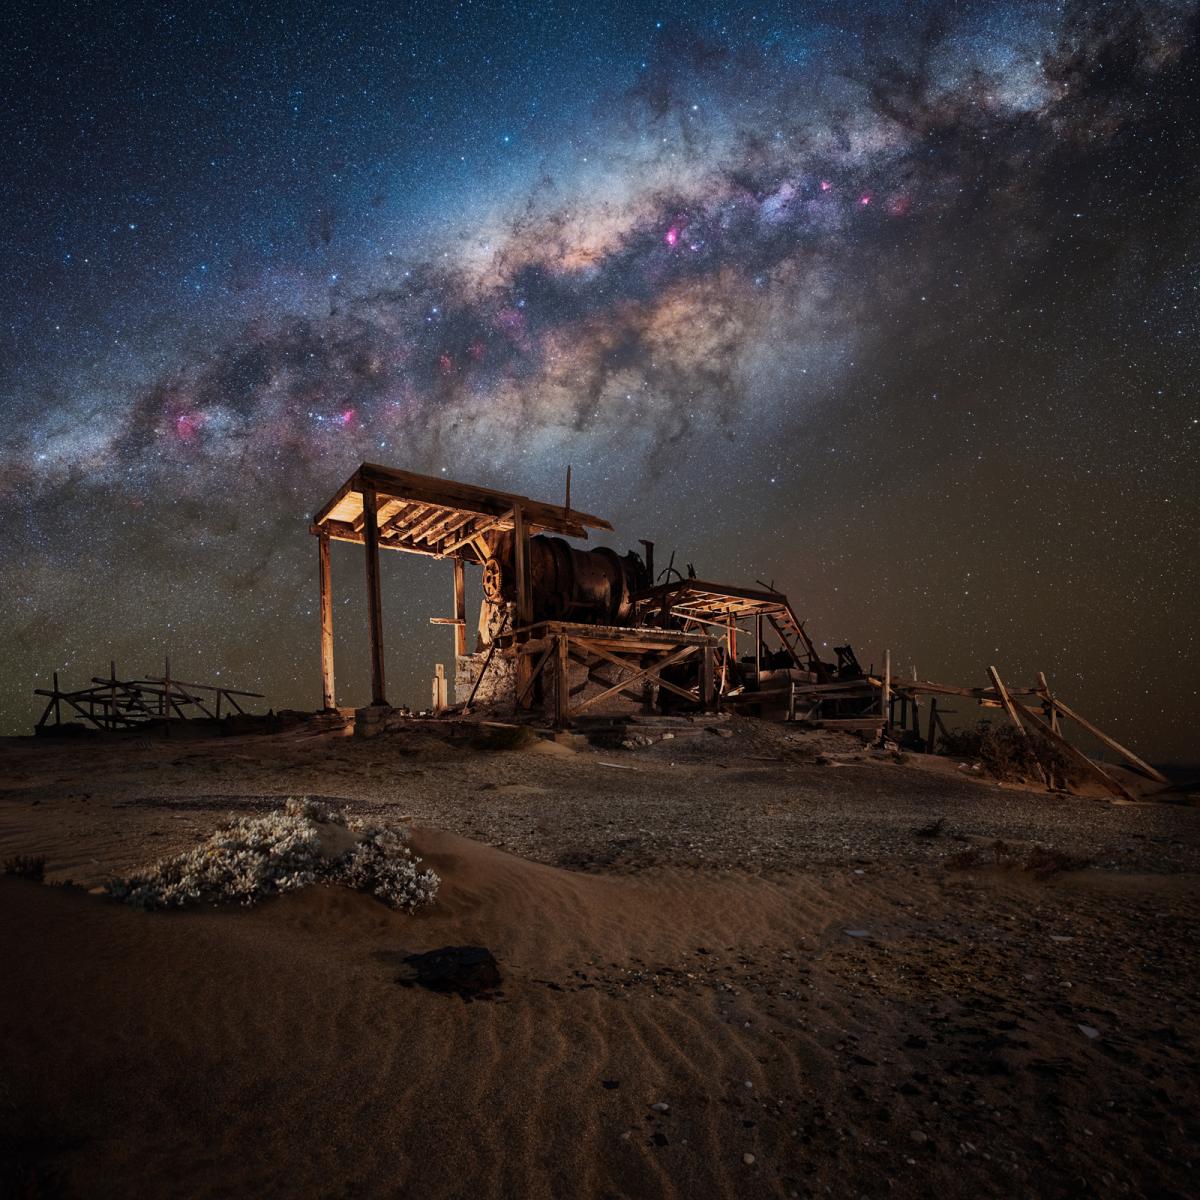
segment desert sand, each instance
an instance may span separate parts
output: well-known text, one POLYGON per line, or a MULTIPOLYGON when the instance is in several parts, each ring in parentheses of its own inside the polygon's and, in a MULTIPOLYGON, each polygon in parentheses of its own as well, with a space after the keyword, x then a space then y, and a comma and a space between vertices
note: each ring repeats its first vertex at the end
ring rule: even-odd
POLYGON ((298 734, 199 741, 92 740, 53 745, 13 739, 0 748, 0 856, 45 855, 46 883, 3 877, 0 1136, 6 1196, 812 1197, 1194 1196, 1197 1167, 1197 917, 1200 913, 1200 814, 1184 797, 1130 806, 996 785, 947 762, 874 756, 850 740, 736 720, 634 751, 542 743, 515 751, 480 748, 478 732, 423 726, 370 740, 298 734), (412 828, 413 847, 444 879, 436 903, 409 916, 345 889, 315 887, 249 908, 143 914, 88 891, 106 879, 192 845, 229 812, 267 810, 295 795, 321 796, 412 828), (404 955, 455 944, 490 948, 504 977, 497 995, 472 1001, 397 983, 404 955))

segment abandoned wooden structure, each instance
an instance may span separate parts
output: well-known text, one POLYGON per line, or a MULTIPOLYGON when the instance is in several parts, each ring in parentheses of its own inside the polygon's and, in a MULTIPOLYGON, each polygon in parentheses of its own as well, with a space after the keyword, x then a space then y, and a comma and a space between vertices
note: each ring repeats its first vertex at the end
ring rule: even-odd
POLYGON ((170 659, 166 659, 164 675, 141 678, 118 678, 115 662, 110 662, 109 677, 93 676, 89 685, 76 689, 61 689, 58 672, 54 672, 52 689, 35 689, 34 694, 48 698, 34 732, 47 732, 75 722, 81 722, 88 727, 110 731, 136 728, 159 723, 200 718, 217 721, 235 713, 244 716, 245 710, 240 701, 263 698, 260 693, 214 684, 198 684, 171 678, 170 659))
POLYGON ((559 725, 613 697, 636 695, 645 703, 661 692, 710 706, 714 639, 703 634, 647 629, 634 632, 630 620, 634 588, 645 569, 635 555, 621 559, 611 550, 577 551, 562 538, 587 539, 589 530, 612 530, 607 520, 564 505, 545 503, 520 495, 364 463, 315 515, 309 531, 317 537, 321 628, 322 699, 326 710, 336 707, 332 615, 331 541, 352 542, 364 546, 372 706, 387 706, 380 551, 386 549, 450 560, 453 566, 453 615, 430 619, 453 629, 456 693, 460 705, 475 700, 486 675, 492 696, 496 681, 509 680, 512 708, 531 709, 540 700, 559 725), (465 571, 468 564, 482 567, 484 600, 474 652, 468 652, 465 571), (668 671, 691 658, 698 664, 698 682, 689 689, 668 677, 668 671))
MULTIPOLYGON (((538 715, 559 729, 614 705, 652 710, 734 708, 745 713, 901 740, 907 748, 933 751, 946 733, 944 700, 962 698, 1003 710, 1014 728, 1048 738, 1115 797, 1133 798, 1123 782, 1064 739, 1061 725, 1070 720, 1144 776, 1164 784, 1161 774, 1051 694, 1043 674, 1032 687, 1010 687, 989 667, 990 686, 970 688, 894 676, 889 652, 879 673, 861 668, 850 645, 833 647, 836 662, 823 659, 787 597, 772 586, 742 587, 682 576, 671 567, 655 580, 652 542, 643 540, 644 555, 574 547, 564 539, 586 540, 590 531, 612 531, 609 521, 571 507, 569 470, 565 503, 559 506, 511 493, 364 463, 314 516, 309 530, 318 540, 322 697, 325 710, 335 710, 330 543, 344 540, 364 547, 372 703, 358 712, 387 711, 380 551, 386 549, 450 560, 453 570, 452 616, 430 618, 453 631, 455 709, 538 715), (482 568, 483 597, 473 645, 469 643, 464 572, 469 564, 482 568)), ((447 671, 438 663, 432 682, 433 710, 450 708, 447 671)))
MULTIPOLYGON (((1161 772, 1085 718, 1051 692, 1044 672, 1040 672, 1033 686, 1013 687, 1005 684, 994 665, 987 668, 990 687, 965 687, 918 679, 915 672, 909 681, 893 679, 889 653, 881 676, 867 675, 856 681, 791 686, 787 719, 818 727, 876 732, 880 738, 899 736, 908 747, 934 754, 940 739, 946 737, 945 710, 939 711, 939 700, 948 697, 975 701, 980 707, 1001 709, 1022 738, 1029 728, 1061 749, 1082 773, 1121 801, 1137 800, 1129 787, 1098 761, 1088 756, 1063 735, 1063 722, 1072 722, 1117 757, 1121 764, 1149 781, 1166 786, 1171 782, 1161 772), (822 716, 823 707, 838 704, 841 716, 822 716), (857 714, 845 715, 846 705, 859 708, 857 714), (922 733, 922 707, 928 702, 922 733)), ((1063 784, 1044 773, 1043 782, 1050 787, 1063 784)))

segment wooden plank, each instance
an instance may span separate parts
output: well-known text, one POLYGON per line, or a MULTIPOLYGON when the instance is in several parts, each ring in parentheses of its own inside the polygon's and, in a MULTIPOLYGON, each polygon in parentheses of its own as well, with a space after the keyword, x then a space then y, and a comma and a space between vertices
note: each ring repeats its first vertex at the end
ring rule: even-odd
MULTIPOLYGON (((530 560, 529 533, 522 505, 517 504, 512 507, 513 531, 513 557, 516 597, 516 624, 519 629, 527 629, 532 622, 532 592, 530 576, 530 560)), ((532 678, 528 656, 519 655, 516 664, 517 703, 520 708, 529 693, 532 678)))
POLYGON ((1058 698, 1051 699, 1052 709, 1074 721, 1106 746, 1122 756, 1129 764, 1156 781, 1169 785, 1170 781, 1153 767, 1077 713, 1058 698))
POLYGON ((713 711, 715 707, 715 689, 714 684, 715 650, 712 645, 705 645, 700 650, 701 657, 699 690, 701 707, 706 711, 713 711))
MULTIPOLYGON (((1022 738, 1028 737, 1023 726, 1017 713, 1014 703, 998 673, 997 669, 993 666, 988 666, 988 672, 995 690, 1006 713, 1022 738)), ((1039 760, 1037 766, 1039 776, 1047 787, 1051 786, 1050 773, 1039 760)))
POLYGON ((1128 802, 1136 803, 1137 799, 1132 793, 1059 733, 1051 729, 1050 725, 1026 706, 1013 702, 1016 711, 1045 736, 1064 750, 1069 757, 1095 778, 1111 793, 1128 802))
POLYGON ((358 477, 357 472, 338 488, 338 489, 330 500, 314 515, 313 524, 319 525, 325 522, 331 513, 351 491, 356 491, 358 487, 358 477))
MULTIPOLYGON (((580 663, 591 668, 586 655, 591 654, 625 669, 637 669, 638 664, 611 654, 592 643, 576 638, 570 652, 580 663)), ((692 692, 664 679, 656 678, 655 681, 659 687, 694 703, 698 700, 698 692, 692 692)), ((696 650, 696 647, 683 647, 689 653, 681 654, 680 661, 696 650)), ((641 697, 636 691, 630 688, 631 694, 641 697)), ((658 647, 660 651, 668 648, 658 647)))
POLYGON ((367 514, 363 532, 364 536, 368 611, 368 625, 372 688, 372 704, 382 706, 387 704, 386 694, 381 580, 377 515, 378 496, 372 487, 364 490, 364 510, 367 514))
MULTIPOLYGON (((347 542, 359 545, 365 545, 365 539, 362 534, 354 531, 351 526, 345 523, 332 520, 328 520, 321 525, 310 526, 310 532, 316 535, 323 529, 327 529, 331 540, 347 542)), ((379 548, 436 558, 444 558, 445 554, 392 540, 381 540, 379 548)))
POLYGON ((880 715, 876 714, 871 716, 848 718, 823 718, 808 722, 816 727, 852 730, 853 729, 880 729, 884 726, 880 715))
POLYGON ((890 649, 885 650, 884 670, 882 684, 880 692, 880 713, 883 719, 884 734, 890 729, 891 721, 891 660, 890 649))
POLYGON ((580 537, 586 537, 586 527, 611 531, 612 525, 602 518, 572 508, 569 513, 561 506, 536 501, 526 496, 476 486, 438 477, 430 477, 370 463, 362 463, 357 473, 361 485, 372 485, 378 492, 395 497, 423 500, 450 508, 490 515, 500 513, 519 503, 531 524, 580 537))
MULTIPOLYGON (((586 709, 621 691, 631 689, 634 684, 648 678, 663 684, 658 673, 694 652, 694 647, 684 647, 670 654, 665 658, 649 666, 639 668, 628 678, 586 699, 570 711, 570 716, 577 716, 586 709)), ((622 663, 623 669, 629 669, 632 664, 622 663)))
MULTIPOLYGON (((333 710, 336 704, 335 693, 333 623, 330 539, 327 531, 323 530, 318 536, 319 556, 319 590, 320 642, 323 708, 327 711, 333 710)), ((222 696, 218 692, 218 713, 222 696)))
POLYGON ((557 729, 564 729, 568 725, 570 716, 569 665, 569 636, 565 633, 559 633, 554 640, 554 665, 555 697, 554 724, 557 729))
POLYGON ((600 641, 634 643, 651 649, 661 648, 666 644, 683 644, 694 645, 713 644, 714 640, 705 634, 644 627, 614 627, 552 620, 538 622, 530 627, 530 632, 536 634, 539 630, 551 634, 565 630, 573 637, 581 637, 591 641, 600 641))
POLYGON ((987 670, 996 693, 1011 722, 1021 736, 1025 738, 1026 732, 1017 714, 1014 703, 994 666, 988 666, 987 670))
POLYGON ((511 527, 511 509, 506 512, 476 523, 468 533, 448 543, 441 548, 441 554, 449 554, 471 542, 484 533, 489 532, 502 526, 511 527))
POLYGON ((516 618, 518 627, 527 627, 533 622, 532 588, 530 574, 530 558, 529 531, 522 506, 518 505, 513 507, 513 545, 517 611, 516 618))
MULTIPOLYGON (((526 695, 530 693, 537 678, 542 671, 554 650, 554 643, 552 642, 542 650, 535 663, 524 673, 527 677, 518 692, 516 698, 516 706, 521 707, 526 695)), ((523 656, 528 662, 528 656, 523 656)))
POLYGON ((465 655, 467 646, 466 627, 465 563, 460 559, 454 559, 453 564, 453 588, 454 618, 456 622, 454 638, 455 654, 460 657, 465 655))

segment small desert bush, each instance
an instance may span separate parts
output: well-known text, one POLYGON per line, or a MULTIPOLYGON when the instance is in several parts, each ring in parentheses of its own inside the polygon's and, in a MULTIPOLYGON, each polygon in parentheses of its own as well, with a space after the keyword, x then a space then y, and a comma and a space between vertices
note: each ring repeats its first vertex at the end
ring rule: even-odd
POLYGON ((1036 845, 1026 848, 1015 847, 997 838, 993 843, 986 847, 977 845, 969 846, 946 859, 946 866, 953 870, 964 870, 994 865, 1006 869, 1020 869, 1042 879, 1060 871, 1081 869, 1089 865, 1090 860, 1062 851, 1036 845))
POLYGON ((374 895, 393 907, 410 911, 434 899, 440 880, 431 870, 421 871, 400 830, 348 819, 343 811, 309 800, 289 800, 284 808, 260 817, 233 817, 196 848, 163 860, 142 872, 106 885, 109 895, 143 909, 150 909, 233 902, 249 905, 261 899, 317 883, 339 883, 374 895), (346 832, 354 836, 350 846, 334 854, 327 847, 330 840, 346 842, 346 832))
POLYGON ((3 864, 3 874, 28 879, 39 882, 43 881, 45 872, 46 860, 44 856, 17 854, 6 859, 3 864))
POLYGON ((1053 778, 1071 782, 1077 778, 1077 767, 1059 747, 1036 731, 1027 731, 1024 737, 1011 723, 996 727, 990 720, 982 719, 975 726, 947 732, 943 737, 939 752, 952 757, 976 760, 995 778, 1011 781, 1042 781, 1041 767, 1053 778))

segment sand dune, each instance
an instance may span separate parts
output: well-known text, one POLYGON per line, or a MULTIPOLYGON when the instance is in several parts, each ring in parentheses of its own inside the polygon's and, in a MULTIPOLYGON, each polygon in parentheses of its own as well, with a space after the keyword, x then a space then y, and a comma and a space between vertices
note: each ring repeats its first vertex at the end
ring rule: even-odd
MULTIPOLYGON (((1137 944, 1104 928, 1114 897, 1083 874, 1044 882, 992 869, 956 879, 897 869, 774 880, 662 870, 621 877, 579 874, 533 863, 451 834, 418 829, 415 847, 445 880, 436 905, 409 917, 342 889, 312 889, 249 910, 143 914, 74 890, 1 879, 5 1125, 11 1178, 34 1196, 537 1196, 1074 1195, 1072 1179, 1110 1177, 1114 1195, 1146 1168, 1122 1149, 1134 1135, 1154 1163, 1159 1195, 1186 1194, 1190 1175, 1177 1155, 1194 1123, 1181 1070, 1193 1043, 1182 1012, 1149 1011, 1130 971, 1137 944), (395 983, 399 958, 410 952, 474 942, 491 948, 505 973, 502 996, 472 1003, 395 983), (1091 1041, 1077 1025, 1099 1026, 1103 1036, 1091 1041)), ((1198 914, 1192 878, 1125 879, 1118 903, 1175 935, 1198 914)), ((1167 989, 1195 967, 1194 957, 1170 970, 1167 989)))

